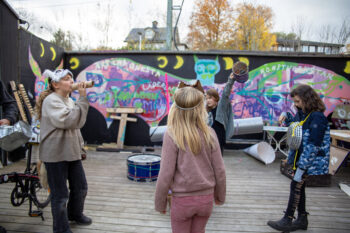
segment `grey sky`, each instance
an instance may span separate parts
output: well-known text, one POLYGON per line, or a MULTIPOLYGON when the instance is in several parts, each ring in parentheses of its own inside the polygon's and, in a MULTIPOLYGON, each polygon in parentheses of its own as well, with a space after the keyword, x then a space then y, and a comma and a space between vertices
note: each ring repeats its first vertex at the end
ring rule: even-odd
MULTIPOLYGON (((109 46, 116 48, 122 46, 127 35, 131 28, 136 27, 144 27, 151 26, 153 19, 159 22, 159 27, 165 27, 167 0, 7 0, 14 9, 21 7, 34 14, 39 20, 38 24, 45 25, 41 29, 34 32, 45 39, 50 40, 50 35, 45 28, 47 24, 52 25, 53 29, 61 28, 65 30, 70 30, 76 33, 80 33, 85 43, 93 47, 102 42, 104 33, 100 30, 106 17, 106 6, 109 2, 114 13, 111 15, 112 23, 109 35, 109 46), (96 8, 98 3, 100 3, 101 9, 96 8)), ((334 28, 339 28, 345 16, 350 18, 350 0, 231 0, 232 5, 242 2, 251 2, 257 4, 263 4, 272 8, 274 13, 274 27, 272 31, 278 31, 291 32, 293 24, 294 26, 298 19, 304 22, 307 28, 308 33, 304 35, 304 39, 313 40, 317 40, 320 29, 322 25, 330 25, 334 28)), ((184 0, 184 4, 179 23, 180 36, 182 41, 184 40, 188 31, 189 18, 193 10, 195 0, 184 0)), ((173 0, 173 5, 180 5, 183 0, 173 0)), ((178 11, 173 11, 176 16, 178 11)))

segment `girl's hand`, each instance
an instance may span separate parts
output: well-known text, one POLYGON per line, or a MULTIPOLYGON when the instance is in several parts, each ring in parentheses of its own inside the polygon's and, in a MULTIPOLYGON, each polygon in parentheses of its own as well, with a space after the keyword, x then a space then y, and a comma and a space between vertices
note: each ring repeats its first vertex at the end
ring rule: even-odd
POLYGON ((78 91, 80 96, 82 97, 86 97, 87 93, 86 95, 86 87, 85 82, 80 82, 78 85, 78 91))
POLYGON ((279 125, 283 125, 281 124, 286 120, 287 116, 287 113, 286 112, 282 112, 280 116, 279 117, 279 121, 278 119, 279 125))
POLYGON ((283 125, 281 124, 285 121, 286 117, 287 116, 281 115, 280 116, 278 121, 280 126, 281 125, 283 125))
POLYGON ((215 200, 215 204, 218 205, 222 205, 224 203, 219 202, 221 201, 215 200))
POLYGON ((10 121, 7 119, 1 119, 0 121, 0 125, 10 125, 10 121))

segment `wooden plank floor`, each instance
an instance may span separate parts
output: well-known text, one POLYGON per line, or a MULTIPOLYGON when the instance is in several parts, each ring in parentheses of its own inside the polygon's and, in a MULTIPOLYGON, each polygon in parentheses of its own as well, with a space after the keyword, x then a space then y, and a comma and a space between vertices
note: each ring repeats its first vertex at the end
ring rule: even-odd
MULTIPOLYGON (((153 232, 166 233, 171 232, 169 214, 162 215, 155 211, 153 202, 155 187, 155 183, 143 183, 130 181, 126 178, 127 168, 127 157, 131 154, 108 152, 100 152, 90 151, 84 165, 87 176, 89 188, 85 206, 85 214, 93 218, 93 224, 89 226, 80 226, 71 224, 74 233, 121 232, 153 232)), ((274 163, 267 166, 247 155, 243 151, 225 150, 224 158, 227 174, 227 200, 224 206, 215 206, 213 213, 207 225, 206 232, 276 232, 267 226, 266 222, 271 219, 278 220, 282 215, 288 200, 290 180, 281 174, 279 170, 279 157, 274 163)), ((338 188, 337 183, 341 181, 350 184, 350 168, 342 167, 337 175, 333 178, 332 187, 315 187, 306 189, 307 201, 307 209, 310 213, 309 220, 309 230, 299 232, 312 232, 317 233, 330 232, 335 233, 350 232, 350 198, 338 188)), ((28 201, 19 207, 13 207, 10 203, 10 194, 14 186, 14 183, 0 184, 0 225, 6 228, 8 232, 52 232, 52 219, 49 205, 44 211, 45 221, 28 216, 28 201)), ((24 160, 0 169, 1 173, 24 170, 25 162, 24 160)))

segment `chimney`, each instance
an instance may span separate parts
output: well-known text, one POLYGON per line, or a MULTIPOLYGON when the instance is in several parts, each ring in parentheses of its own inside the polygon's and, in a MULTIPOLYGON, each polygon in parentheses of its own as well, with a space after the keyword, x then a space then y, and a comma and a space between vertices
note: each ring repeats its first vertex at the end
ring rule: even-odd
POLYGON ((152 23, 152 27, 153 29, 157 29, 158 22, 157 21, 153 21, 152 23))

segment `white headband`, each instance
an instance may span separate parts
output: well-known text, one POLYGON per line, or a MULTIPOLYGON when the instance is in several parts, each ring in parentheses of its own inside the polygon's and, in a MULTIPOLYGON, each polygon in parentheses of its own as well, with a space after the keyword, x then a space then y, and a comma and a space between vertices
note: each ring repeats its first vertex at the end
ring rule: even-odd
POLYGON ((55 82, 59 82, 60 80, 61 79, 67 75, 68 73, 73 79, 73 74, 67 69, 60 69, 53 71, 46 69, 43 74, 44 77, 48 77, 52 79, 51 80, 55 82))

